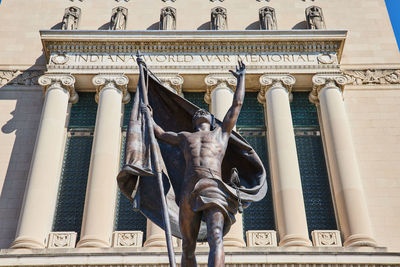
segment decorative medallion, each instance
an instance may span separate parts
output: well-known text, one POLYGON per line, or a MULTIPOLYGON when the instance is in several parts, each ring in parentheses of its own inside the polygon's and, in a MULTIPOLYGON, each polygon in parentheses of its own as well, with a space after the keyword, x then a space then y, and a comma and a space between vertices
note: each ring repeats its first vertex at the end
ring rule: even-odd
POLYGON ((268 231, 258 230, 256 231, 248 231, 246 232, 247 242, 247 246, 250 247, 266 247, 277 246, 276 233, 275 231, 268 231))
POLYGON ((58 55, 54 55, 51 57, 51 61, 55 64, 58 65, 62 65, 68 62, 69 58, 66 54, 56 54, 58 55))
POLYGON ((112 247, 140 247, 142 246, 143 238, 143 232, 139 231, 115 231, 113 234, 113 243, 112 247))

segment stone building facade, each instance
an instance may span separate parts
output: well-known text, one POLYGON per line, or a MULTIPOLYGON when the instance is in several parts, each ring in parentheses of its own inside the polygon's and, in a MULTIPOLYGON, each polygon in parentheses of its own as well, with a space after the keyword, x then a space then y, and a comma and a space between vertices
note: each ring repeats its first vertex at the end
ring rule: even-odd
MULTIPOLYGON (((135 58, 136 50, 141 51, 148 66, 168 88, 199 106, 208 109, 220 120, 231 103, 236 81, 228 72, 241 59, 247 66, 245 103, 236 128, 258 152, 268 172, 269 190, 265 199, 253 205, 240 215, 225 238, 226 266, 400 266, 400 181, 398 177, 400 173, 400 57, 384 0, 263 0, 109 0, 105 1, 85 0, 3 0, 0 6, 1 39, 0 60, 0 266, 169 266, 163 231, 132 209, 128 201, 119 193, 115 178, 120 168, 132 98, 138 79, 138 69, 135 58)), ((208 246, 199 242, 197 252, 199 265, 206 266, 208 246)), ((179 263, 180 240, 174 239, 174 245, 179 263)))

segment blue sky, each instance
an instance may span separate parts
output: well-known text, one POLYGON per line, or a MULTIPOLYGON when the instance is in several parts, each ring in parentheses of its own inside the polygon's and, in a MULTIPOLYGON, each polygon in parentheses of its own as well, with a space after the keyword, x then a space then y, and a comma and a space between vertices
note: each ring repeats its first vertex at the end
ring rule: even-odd
POLYGON ((400 50, 400 0, 385 0, 389 14, 392 24, 394 32, 396 36, 397 44, 400 50))

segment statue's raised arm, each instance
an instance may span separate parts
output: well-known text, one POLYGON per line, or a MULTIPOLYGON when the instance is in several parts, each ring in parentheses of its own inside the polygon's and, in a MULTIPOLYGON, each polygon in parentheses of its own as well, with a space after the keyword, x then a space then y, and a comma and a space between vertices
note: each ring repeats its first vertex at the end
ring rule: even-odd
POLYGON ((236 123, 239 116, 240 111, 242 107, 245 93, 245 74, 246 68, 245 64, 241 61, 239 61, 235 71, 231 70, 230 71, 237 79, 237 86, 236 90, 234 94, 232 105, 227 112, 223 120, 222 129, 223 133, 230 134, 236 123))

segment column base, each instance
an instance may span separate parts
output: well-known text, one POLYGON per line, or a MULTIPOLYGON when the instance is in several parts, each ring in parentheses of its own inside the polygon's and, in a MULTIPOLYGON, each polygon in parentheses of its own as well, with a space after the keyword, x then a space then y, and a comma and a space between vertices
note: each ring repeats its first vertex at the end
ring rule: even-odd
POLYGON ((246 247, 246 244, 243 239, 234 238, 228 237, 229 238, 224 238, 223 241, 224 247, 246 247))
POLYGON ((110 242, 105 241, 95 237, 92 237, 88 236, 83 238, 78 242, 76 247, 79 248, 104 248, 111 247, 111 246, 110 242))
POLYGON ((345 243, 344 241, 343 246, 348 247, 376 247, 378 246, 375 240, 372 238, 366 235, 360 234, 354 234, 356 235, 352 235, 346 238, 345 243))
POLYGON ((46 243, 45 245, 44 242, 41 242, 30 237, 24 236, 23 236, 15 239, 10 248, 15 249, 21 248, 34 249, 41 249, 46 247, 46 243))
POLYGON ((285 247, 298 246, 305 247, 309 247, 313 245, 309 239, 302 236, 294 235, 287 235, 282 238, 279 243, 279 246, 285 247))

